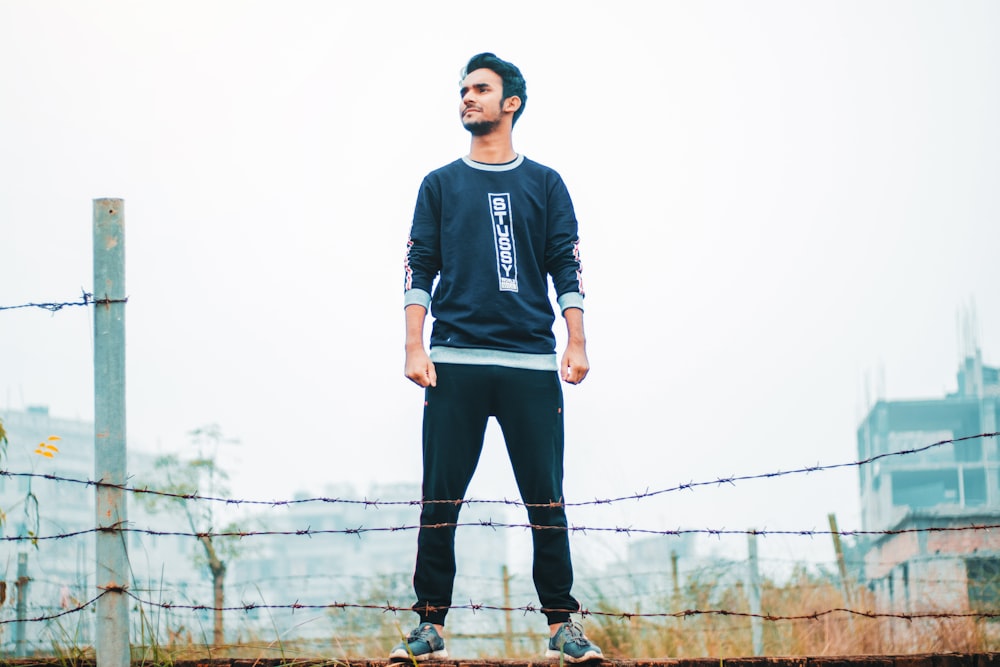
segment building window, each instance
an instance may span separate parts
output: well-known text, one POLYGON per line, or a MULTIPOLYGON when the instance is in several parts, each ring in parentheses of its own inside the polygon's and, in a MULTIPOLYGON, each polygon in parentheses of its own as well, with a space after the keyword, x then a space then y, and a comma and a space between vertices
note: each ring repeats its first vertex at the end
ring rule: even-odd
POLYGON ((987 488, 986 473, 983 468, 965 468, 963 471, 963 479, 965 502, 965 506, 969 507, 987 505, 987 488))
POLYGON ((956 445, 955 456, 956 461, 963 462, 979 462, 983 461, 983 448, 981 439, 969 440, 958 443, 953 443, 956 445))
POLYGON ((970 611, 977 612, 995 612, 1000 601, 1000 558, 966 558, 968 598, 970 611))
MULTIPOLYGON (((954 437, 952 432, 947 430, 916 430, 912 431, 893 431, 888 434, 889 451, 898 452, 917 450, 907 455, 906 463, 952 463, 958 459, 954 443, 946 443, 927 448, 928 446, 950 440, 954 437)), ((960 460, 971 460, 966 457, 960 460)))
POLYGON ((960 500, 959 495, 959 483, 958 470, 953 468, 940 470, 899 471, 892 473, 892 503, 896 506, 908 506, 915 509, 932 507, 941 504, 958 504, 960 500))

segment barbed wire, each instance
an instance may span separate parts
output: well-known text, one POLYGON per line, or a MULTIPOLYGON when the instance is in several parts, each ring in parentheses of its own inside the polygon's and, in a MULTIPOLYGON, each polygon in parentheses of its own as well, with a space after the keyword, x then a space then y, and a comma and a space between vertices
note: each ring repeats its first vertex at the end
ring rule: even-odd
POLYGON ((73 302, 57 302, 35 303, 28 303, 11 306, 0 306, 0 311, 21 309, 28 308, 40 308, 51 312, 55 312, 67 307, 82 306, 90 305, 93 301, 93 294, 83 290, 81 300, 73 302))
POLYGON ((26 622, 43 622, 50 621, 72 614, 82 611, 93 605, 100 599, 112 591, 110 590, 104 590, 94 597, 87 601, 79 604, 74 607, 62 610, 58 612, 49 614, 44 614, 28 618, 0 619, 0 626, 13 623, 26 622))
MULTIPOLYGON (((799 614, 777 614, 748 612, 726 609, 688 609, 671 612, 631 612, 592 610, 584 608, 563 610, 549 609, 531 604, 514 607, 471 602, 467 604, 444 606, 427 606, 426 611, 455 610, 500 612, 541 613, 548 611, 565 611, 583 616, 614 618, 623 620, 665 618, 685 618, 704 615, 759 619, 770 622, 816 620, 835 614, 842 614, 873 619, 887 618, 904 620, 965 618, 983 620, 1000 618, 1000 611, 936 612, 882 612, 838 607, 799 614)), ((184 609, 193 611, 244 612, 263 610, 313 611, 352 610, 366 610, 387 613, 412 612, 414 607, 385 604, 342 602, 319 604, 298 603, 272 604, 246 602, 236 605, 219 607, 201 604, 179 604, 144 599, 125 589, 125 594, 138 603, 166 610, 184 609)), ((422 605, 419 610, 425 611, 422 605)))
POLYGON ((0 311, 13 310, 31 308, 38 308, 52 312, 56 312, 64 308, 80 306, 88 306, 93 304, 106 305, 113 303, 126 303, 129 298, 117 299, 111 299, 107 297, 95 299, 93 294, 84 290, 81 295, 81 300, 70 302, 58 302, 28 303, 10 306, 0 306, 0 311))
MULTIPOLYGON (((380 571, 374 574, 317 572, 268 576, 258 575, 248 579, 226 580, 227 590, 266 585, 273 586, 299 583, 350 584, 359 585, 377 578, 386 583, 401 584, 408 587, 413 574, 412 570, 401 571, 380 571)), ((577 584, 605 584, 616 582, 632 585, 638 582, 647 585, 643 590, 644 595, 672 592, 672 587, 654 588, 648 587, 649 582, 668 583, 672 575, 669 569, 626 571, 615 573, 576 573, 574 579, 577 584)), ((685 567, 682 574, 690 581, 698 581, 704 578, 718 579, 719 574, 737 570, 741 572, 746 568, 746 560, 733 561, 714 561, 710 564, 698 567, 685 567)), ((824 589, 836 584, 831 577, 835 576, 832 572, 824 573, 813 573, 805 580, 792 577, 782 582, 772 582, 773 587, 780 590, 788 587, 800 590, 824 589)), ((483 574, 471 574, 458 571, 455 579, 470 585, 475 583, 498 584, 504 581, 519 581, 527 587, 532 586, 529 573, 513 573, 506 577, 483 574)), ((910 575, 907 580, 910 584, 937 585, 966 585, 967 579, 959 575, 923 576, 910 575)), ((171 580, 171 590, 211 586, 204 580, 179 580, 175 578, 171 580)), ((156 590, 163 590, 162 580, 156 578, 156 590)), ((995 582, 1000 593, 1000 572, 995 582)), ((139 588, 133 583, 133 590, 148 590, 139 588)), ((32 578, 33 583, 46 580, 32 578)), ((953 554, 960 557, 970 557, 964 554, 953 554)), ((63 583, 55 581, 48 581, 54 585, 63 583)))
POLYGON ((19 472, 0 470, 0 477, 19 477, 36 478, 119 490, 137 495, 142 494, 177 500, 214 502, 237 506, 250 506, 283 507, 313 503, 362 505, 366 508, 378 508, 382 506, 419 506, 431 504, 465 505, 480 504, 491 504, 533 508, 550 508, 607 505, 626 501, 639 500, 679 491, 690 490, 701 487, 731 485, 741 482, 828 471, 839 469, 868 465, 883 459, 916 454, 946 445, 1000 436, 1000 432, 988 432, 937 441, 927 445, 875 455, 864 459, 825 465, 819 464, 786 470, 755 474, 735 475, 702 481, 684 483, 658 490, 639 492, 624 496, 574 502, 525 503, 519 500, 506 499, 406 500, 354 499, 319 497, 287 500, 269 500, 239 499, 202 495, 198 493, 181 493, 100 481, 75 479, 51 474, 19 472))
POLYGON ((464 522, 445 522, 422 525, 418 524, 330 529, 257 530, 191 531, 172 531, 130 527, 120 523, 50 535, 24 535, 0 537, 0 542, 34 542, 55 540, 100 533, 127 533, 147 535, 155 537, 182 537, 199 539, 212 538, 245 538, 267 536, 290 536, 351 535, 359 537, 367 533, 389 533, 413 531, 423 528, 432 529, 479 527, 498 529, 510 529, 566 531, 570 533, 615 533, 629 536, 633 534, 666 536, 705 535, 712 537, 747 536, 783 536, 822 537, 838 535, 843 537, 866 536, 882 536, 927 533, 946 533, 970 531, 987 531, 1000 529, 1000 523, 984 524, 966 524, 954 526, 930 526, 875 530, 851 530, 807 529, 803 530, 785 529, 718 529, 714 528, 666 529, 662 530, 619 526, 554 526, 526 523, 507 523, 490 519, 464 522))
MULTIPOLYGON (((944 620, 953 619, 991 620, 1000 618, 1000 610, 966 611, 891 612, 856 609, 845 607, 833 607, 805 613, 788 614, 757 613, 723 608, 711 609, 698 608, 657 612, 593 610, 586 608, 567 610, 585 617, 600 617, 629 621, 639 619, 685 619, 697 616, 713 616, 763 620, 769 622, 817 621, 825 617, 836 615, 873 619, 893 619, 911 621, 926 619, 944 620)), ((186 604, 146 599, 125 588, 105 589, 89 600, 71 608, 27 618, 0 619, 0 626, 24 622, 33 623, 50 621, 86 610, 108 593, 122 593, 138 604, 165 610, 184 610, 198 612, 239 612, 248 613, 258 611, 341 611, 354 610, 396 614, 414 611, 411 606, 354 602, 334 602, 322 604, 300 603, 271 604, 250 602, 220 607, 206 604, 186 604)), ((509 606, 472 602, 427 608, 434 611, 449 610, 463 610, 473 612, 517 612, 524 615, 556 611, 532 604, 509 606)))

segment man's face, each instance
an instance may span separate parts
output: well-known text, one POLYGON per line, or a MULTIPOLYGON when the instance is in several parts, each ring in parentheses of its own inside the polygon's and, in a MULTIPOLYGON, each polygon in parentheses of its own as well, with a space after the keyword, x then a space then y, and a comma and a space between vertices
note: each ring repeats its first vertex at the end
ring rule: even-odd
POLYGON ((465 128, 475 136, 487 135, 501 124, 503 117, 502 103, 503 93, 503 86, 501 77, 491 70, 483 68, 469 73, 461 83, 460 92, 461 96, 460 117, 465 128))

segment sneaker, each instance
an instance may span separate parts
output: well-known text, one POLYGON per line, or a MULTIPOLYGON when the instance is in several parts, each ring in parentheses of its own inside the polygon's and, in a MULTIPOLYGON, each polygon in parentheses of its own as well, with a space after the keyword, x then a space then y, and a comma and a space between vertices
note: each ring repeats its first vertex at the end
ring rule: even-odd
POLYGON ((570 663, 576 663, 591 660, 599 660, 604 658, 601 649, 590 641, 585 635, 582 626, 567 620, 549 640, 546 658, 561 658, 570 663))
POLYGON ((393 648, 389 655, 389 660, 407 660, 414 659, 418 661, 439 658, 447 658, 448 654, 445 647, 443 638, 439 635, 432 623, 425 622, 412 631, 406 639, 393 648))

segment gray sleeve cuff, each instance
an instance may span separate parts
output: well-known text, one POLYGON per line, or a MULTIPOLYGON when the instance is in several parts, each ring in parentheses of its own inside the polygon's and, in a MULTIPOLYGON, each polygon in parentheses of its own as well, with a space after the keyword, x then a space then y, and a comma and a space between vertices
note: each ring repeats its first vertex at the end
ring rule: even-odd
POLYGON ((568 292, 559 296, 557 300, 561 312, 566 310, 568 308, 579 308, 580 310, 584 310, 583 303, 583 295, 578 292, 568 292))
POLYGON ((431 301, 431 297, 429 293, 419 288, 414 288, 404 292, 404 307, 411 305, 419 305, 429 310, 429 308, 431 301))

